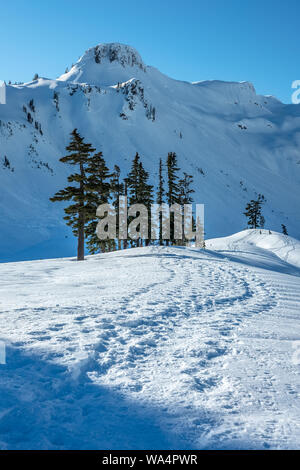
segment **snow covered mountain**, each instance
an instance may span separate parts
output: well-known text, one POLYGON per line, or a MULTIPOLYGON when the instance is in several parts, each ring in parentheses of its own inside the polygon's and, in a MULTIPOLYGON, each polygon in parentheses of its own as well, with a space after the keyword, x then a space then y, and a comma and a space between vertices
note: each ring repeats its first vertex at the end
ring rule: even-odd
POLYGON ((282 234, 248 230, 229 237, 207 241, 207 251, 190 248, 160 247, 138 248, 88 257, 86 261, 78 263, 71 259, 60 259, 0 264, 0 338, 6 345, 6 364, 0 364, 0 449, 295 449, 299 449, 300 335, 299 323, 300 301, 300 242, 282 234))
POLYGON ((65 185, 69 169, 58 161, 64 155, 70 132, 76 127, 82 135, 98 149, 102 150, 109 165, 119 164, 124 177, 137 150, 155 181, 159 156, 165 158, 169 151, 177 152, 180 168, 194 175, 195 202, 205 203, 207 237, 226 235, 244 228, 246 223, 243 213, 246 203, 258 193, 263 193, 267 200, 264 210, 267 226, 279 231, 282 222, 287 226, 289 234, 300 238, 299 198, 300 182, 300 105, 284 105, 272 96, 258 96, 249 82, 233 83, 218 81, 184 82, 171 79, 154 68, 144 64, 139 54, 132 47, 119 44, 102 44, 88 50, 69 71, 55 80, 42 78, 20 85, 6 85, 6 105, 0 105, 0 214, 2 222, 0 237, 0 260, 11 260, 73 255, 76 243, 62 219, 63 211, 62 205, 49 203, 49 197, 65 185))

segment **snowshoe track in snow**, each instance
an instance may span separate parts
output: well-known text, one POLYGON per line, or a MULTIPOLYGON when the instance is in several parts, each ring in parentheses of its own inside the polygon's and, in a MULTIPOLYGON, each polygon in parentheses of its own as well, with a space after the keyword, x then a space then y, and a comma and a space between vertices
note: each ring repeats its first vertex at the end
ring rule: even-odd
MULTIPOLYGON (((71 260, 10 264, 0 266, 7 279, 6 288, 13 279, 16 284, 14 291, 6 292, 7 300, 1 316, 1 336, 11 342, 13 347, 27 354, 35 354, 52 367, 62 368, 53 381, 53 391, 45 390, 39 372, 32 367, 32 380, 39 396, 54 400, 63 417, 61 437, 57 440, 49 437, 48 427, 53 428, 54 415, 44 416, 46 424, 41 437, 42 446, 52 448, 70 448, 85 433, 81 448, 113 448, 112 438, 116 425, 120 430, 114 447, 129 448, 133 442, 142 447, 158 446, 188 448, 288 448, 299 444, 299 376, 297 367, 291 360, 293 342, 300 340, 300 334, 295 325, 299 321, 300 299, 300 272, 292 268, 293 275, 280 272, 276 265, 273 270, 254 267, 237 259, 232 261, 224 254, 191 249, 150 247, 92 257, 81 266, 71 260), (118 400, 130 403, 138 408, 140 423, 130 427, 125 418, 128 404, 117 407, 118 400), (66 430, 66 413, 71 416, 75 427, 74 440, 66 430), (99 430, 100 426, 103 413, 106 418, 104 438, 99 430), (72 388, 77 391, 76 406, 72 399, 72 388), (148 430, 142 439, 141 432, 147 421, 148 430), (67 393, 70 399, 62 412, 67 393), (104 412, 99 411, 99 399, 104 412)), ((22 448, 24 444, 21 438, 15 442, 1 434, 1 416, 0 412, 0 440, 3 448, 22 448)), ((22 369, 16 380, 22 384, 22 369)), ((45 377, 45 383, 52 383, 51 377, 45 377)), ((13 367, 9 373, 13 378, 15 371, 13 367)), ((17 403, 12 413, 19 411, 17 403)), ((37 445, 32 436, 33 447, 37 445)), ((6 391, 5 382, 1 387, 6 391)))

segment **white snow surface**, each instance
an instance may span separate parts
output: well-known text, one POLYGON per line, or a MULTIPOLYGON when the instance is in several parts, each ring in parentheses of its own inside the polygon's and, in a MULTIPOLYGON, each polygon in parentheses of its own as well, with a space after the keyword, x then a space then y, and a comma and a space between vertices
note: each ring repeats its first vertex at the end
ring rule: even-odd
POLYGON ((207 247, 220 250, 227 250, 240 252, 245 248, 247 252, 251 251, 251 247, 255 246, 255 253, 257 253, 258 248, 262 248, 262 251, 267 250, 283 260, 300 268, 300 244, 298 240, 289 236, 285 236, 279 233, 268 230, 260 229, 254 230, 247 230, 240 232, 228 237, 213 239, 207 241, 207 247))
POLYGON ((7 344, 7 363, 0 366, 0 448, 5 449, 239 449, 283 449, 300 448, 299 368, 300 358, 300 296, 299 241, 280 234, 247 230, 226 238, 206 241, 207 249, 164 247, 135 248, 120 252, 91 256, 82 263, 70 258, 0 264, 0 322, 1 339, 7 344))
POLYGON ((286 225, 290 235, 300 239, 299 197, 300 188, 300 105, 285 105, 273 97, 256 95, 254 86, 248 82, 227 82, 214 80, 191 83, 172 79, 153 67, 145 65, 138 52, 130 46, 114 43, 99 45, 86 51, 68 72, 57 79, 40 78, 24 85, 6 85, 7 105, 0 105, 0 217, 3 222, 0 233, 0 260, 5 261, 72 256, 76 243, 63 220, 63 205, 48 200, 56 191, 66 186, 68 174, 74 169, 58 161, 65 154, 70 132, 75 128, 103 154, 111 169, 117 163, 121 169, 121 177, 126 176, 136 151, 140 153, 146 168, 151 173, 151 184, 157 184, 158 161, 160 157, 165 160, 168 152, 176 151, 181 170, 194 175, 195 203, 205 203, 205 229, 207 237, 226 236, 245 227, 246 219, 243 214, 246 204, 259 193, 263 193, 267 201, 263 209, 268 228, 279 231, 282 223, 286 225), (154 106, 156 113, 153 122, 151 111, 154 106), (5 155, 10 163, 10 167, 5 166, 5 155), (28 112, 33 122, 28 122, 28 112), (30 109, 31 99, 35 105, 30 109))

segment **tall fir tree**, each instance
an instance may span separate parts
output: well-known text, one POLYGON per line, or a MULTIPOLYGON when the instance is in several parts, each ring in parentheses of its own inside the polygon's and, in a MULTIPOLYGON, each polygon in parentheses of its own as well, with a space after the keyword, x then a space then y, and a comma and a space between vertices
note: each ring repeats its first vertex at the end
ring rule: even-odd
POLYGON ((93 254, 100 252, 111 251, 114 245, 114 240, 100 240, 97 235, 96 228, 99 220, 96 214, 97 208, 98 206, 109 202, 111 187, 110 181, 111 175, 110 171, 106 165, 102 152, 98 152, 91 156, 86 171, 89 175, 87 181, 87 193, 86 216, 87 225, 85 231, 87 239, 87 245, 90 253, 93 254))
MULTIPOLYGON (((185 171, 183 174, 183 178, 180 179, 178 183, 179 195, 179 202, 182 207, 182 215, 184 216, 184 206, 186 204, 191 204, 193 201, 192 195, 195 191, 193 190, 191 186, 193 183, 193 176, 188 174, 185 171)), ((182 241, 178 241, 179 244, 187 244, 188 240, 184 238, 184 217, 183 218, 183 223, 182 221, 183 230, 182 228, 183 237, 182 241)), ((193 216, 192 215, 190 223, 194 229, 195 223, 193 216)))
MULTIPOLYGON (((148 226, 148 236, 146 244, 149 244, 150 237, 149 234, 149 229, 150 225, 149 223, 151 215, 150 211, 153 200, 152 189, 153 191, 153 186, 148 183, 149 178, 149 174, 144 168, 138 153, 137 152, 133 160, 131 170, 127 178, 127 184, 129 195, 129 205, 138 204, 143 204, 147 207, 149 215, 148 226)), ((139 247, 142 242, 140 238, 131 243, 139 247)))
MULTIPOLYGON (((116 224, 117 234, 119 234, 119 201, 120 197, 124 195, 124 184, 120 179, 121 171, 118 165, 115 165, 111 180, 111 191, 112 203, 115 209, 116 213, 116 224)), ((117 245, 118 249, 121 249, 120 239, 118 239, 117 245)))
MULTIPOLYGON (((139 203, 138 197, 139 191, 139 169, 140 157, 138 153, 137 152, 132 162, 131 169, 127 177, 128 202, 130 206, 139 203)), ((139 246, 140 242, 139 239, 137 240, 132 240, 131 243, 132 246, 139 246)), ((132 217, 128 217, 128 222, 129 222, 133 219, 132 217)))
POLYGON ((69 153, 60 159, 61 162, 73 165, 77 168, 77 172, 71 174, 68 178, 68 183, 77 183, 76 186, 71 185, 59 191, 50 199, 52 202, 61 201, 72 201, 72 204, 64 209, 66 215, 64 218, 67 224, 72 227, 72 231, 78 240, 77 255, 77 260, 84 260, 85 230, 85 226, 87 221, 86 210, 86 206, 89 201, 89 196, 87 192, 88 181, 88 177, 86 172, 91 154, 95 151, 91 144, 84 142, 84 138, 80 136, 76 128, 71 133, 71 137, 70 144, 65 148, 69 153))
MULTIPOLYGON (((163 166, 162 160, 160 157, 159 163, 158 184, 158 188, 157 193, 156 202, 160 207, 164 202, 165 192, 164 187, 163 166)), ((163 217, 161 211, 159 214, 159 228, 158 232, 159 238, 159 244, 161 247, 164 243, 163 238, 163 229, 162 225, 163 221, 162 219, 163 217)))
POLYGON ((189 204, 193 202, 192 194, 195 192, 191 187, 193 183, 193 176, 188 174, 185 171, 183 174, 183 178, 180 179, 178 183, 179 195, 179 200, 180 204, 189 204))
POLYGON ((141 161, 139 163, 139 179, 138 202, 144 204, 148 211, 148 237, 145 241, 146 246, 150 245, 151 237, 150 231, 151 221, 151 206, 154 202, 153 197, 153 186, 149 184, 149 173, 145 169, 141 161))
MULTIPOLYGON (((180 204, 178 177, 179 179, 178 173, 179 169, 177 161, 177 156, 175 152, 169 152, 167 159, 167 201, 170 206, 174 204, 180 204)), ((170 218, 170 243, 173 244, 175 243, 174 236, 174 215, 175 214, 171 213, 170 218)), ((167 246, 169 243, 167 240, 167 246)))
MULTIPOLYGON (((124 178, 124 191, 123 195, 126 197, 126 201, 128 197, 128 178, 124 178)), ((123 249, 127 249, 128 245, 128 241, 127 236, 123 241, 123 249)), ((126 224, 128 220, 128 215, 126 218, 126 224)), ((126 213, 128 208, 129 207, 126 207, 126 213)))
POLYGON ((132 162, 131 170, 128 175, 127 178, 127 184, 129 195, 129 204, 132 205, 138 203, 139 187, 139 171, 140 157, 138 153, 137 152, 132 162))
POLYGON ((167 201, 170 206, 175 203, 179 203, 179 191, 178 180, 179 178, 178 173, 179 169, 177 161, 177 156, 175 152, 169 152, 167 159, 167 201))
POLYGON ((259 228, 263 228, 264 226, 265 220, 262 214, 262 205, 266 202, 265 198, 262 194, 258 194, 257 200, 251 200, 247 205, 245 209, 244 215, 248 218, 248 222, 247 223, 249 227, 254 229, 259 228))

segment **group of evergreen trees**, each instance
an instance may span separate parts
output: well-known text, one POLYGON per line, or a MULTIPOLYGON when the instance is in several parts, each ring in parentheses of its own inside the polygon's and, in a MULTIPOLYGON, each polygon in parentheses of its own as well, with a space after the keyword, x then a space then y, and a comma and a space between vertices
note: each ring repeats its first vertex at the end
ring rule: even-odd
MULTIPOLYGON (((156 193, 149 181, 149 174, 145 169, 138 153, 134 156, 129 174, 122 181, 120 169, 116 164, 112 172, 107 166, 102 153, 97 151, 90 143, 86 143, 75 128, 71 134, 70 144, 66 148, 68 154, 60 159, 60 161, 74 166, 75 170, 68 178, 70 185, 56 193, 50 200, 54 201, 69 201, 70 205, 64 209, 66 222, 71 228, 78 241, 78 247, 77 256, 78 260, 84 260, 85 240, 90 254, 128 248, 129 242, 131 246, 146 246, 153 242, 163 245, 184 245, 188 242, 183 238, 175 240, 175 215, 171 211, 170 218, 170 237, 164 241, 163 220, 163 214, 159 212, 155 239, 151 238, 151 205, 155 203, 160 206, 165 203, 170 207, 174 204, 178 204, 182 207, 193 202, 192 195, 194 191, 192 187, 193 177, 185 172, 180 178, 176 153, 169 151, 165 164, 160 158, 158 170, 158 183, 156 193), (148 233, 142 233, 137 221, 138 239, 128 241, 127 236, 119 237, 119 200, 120 196, 126 196, 128 205, 142 204, 147 208, 148 226, 148 233), (116 237, 112 239, 100 240, 97 235, 96 230, 99 219, 96 212, 99 205, 111 203, 116 212, 116 237)), ((247 204, 244 214, 247 218, 249 228, 264 228, 265 219, 262 214, 262 206, 266 201, 262 194, 258 194, 257 199, 253 199, 247 204)), ((127 217, 128 224, 134 220, 137 214, 132 215, 129 210, 127 217)), ((282 232, 287 235, 286 226, 282 224, 282 232)), ((191 216, 193 229, 196 223, 191 216)))
MULTIPOLYGON (((73 165, 76 169, 68 178, 70 185, 59 191, 49 200, 54 201, 69 201, 70 205, 64 209, 66 222, 71 228, 78 241, 77 260, 84 260, 85 240, 90 254, 126 248, 129 243, 127 239, 100 240, 97 236, 96 229, 99 219, 96 215, 97 206, 106 203, 111 203, 114 207, 117 215, 116 220, 117 235, 119 231, 119 196, 127 196, 129 206, 136 204, 143 204, 148 210, 149 217, 148 232, 146 236, 130 241, 130 246, 139 246, 148 245, 153 241, 157 242, 161 245, 166 244, 184 244, 184 240, 174 240, 174 215, 171 214, 170 233, 170 240, 163 240, 162 219, 162 214, 159 215, 159 223, 156 240, 151 240, 150 224, 151 206, 154 202, 159 205, 166 203, 170 206, 177 203, 181 205, 191 203, 193 190, 191 186, 193 182, 192 176, 185 173, 180 179, 176 153, 172 152, 168 154, 166 164, 160 158, 158 172, 158 185, 156 195, 153 186, 149 182, 149 174, 145 169, 138 152, 134 157, 129 174, 121 181, 121 170, 116 164, 112 172, 106 165, 102 152, 97 152, 90 143, 86 143, 75 128, 71 134, 70 144, 66 148, 68 154, 60 159, 61 162, 73 165)), ((134 217, 128 216, 128 224, 134 217)))

